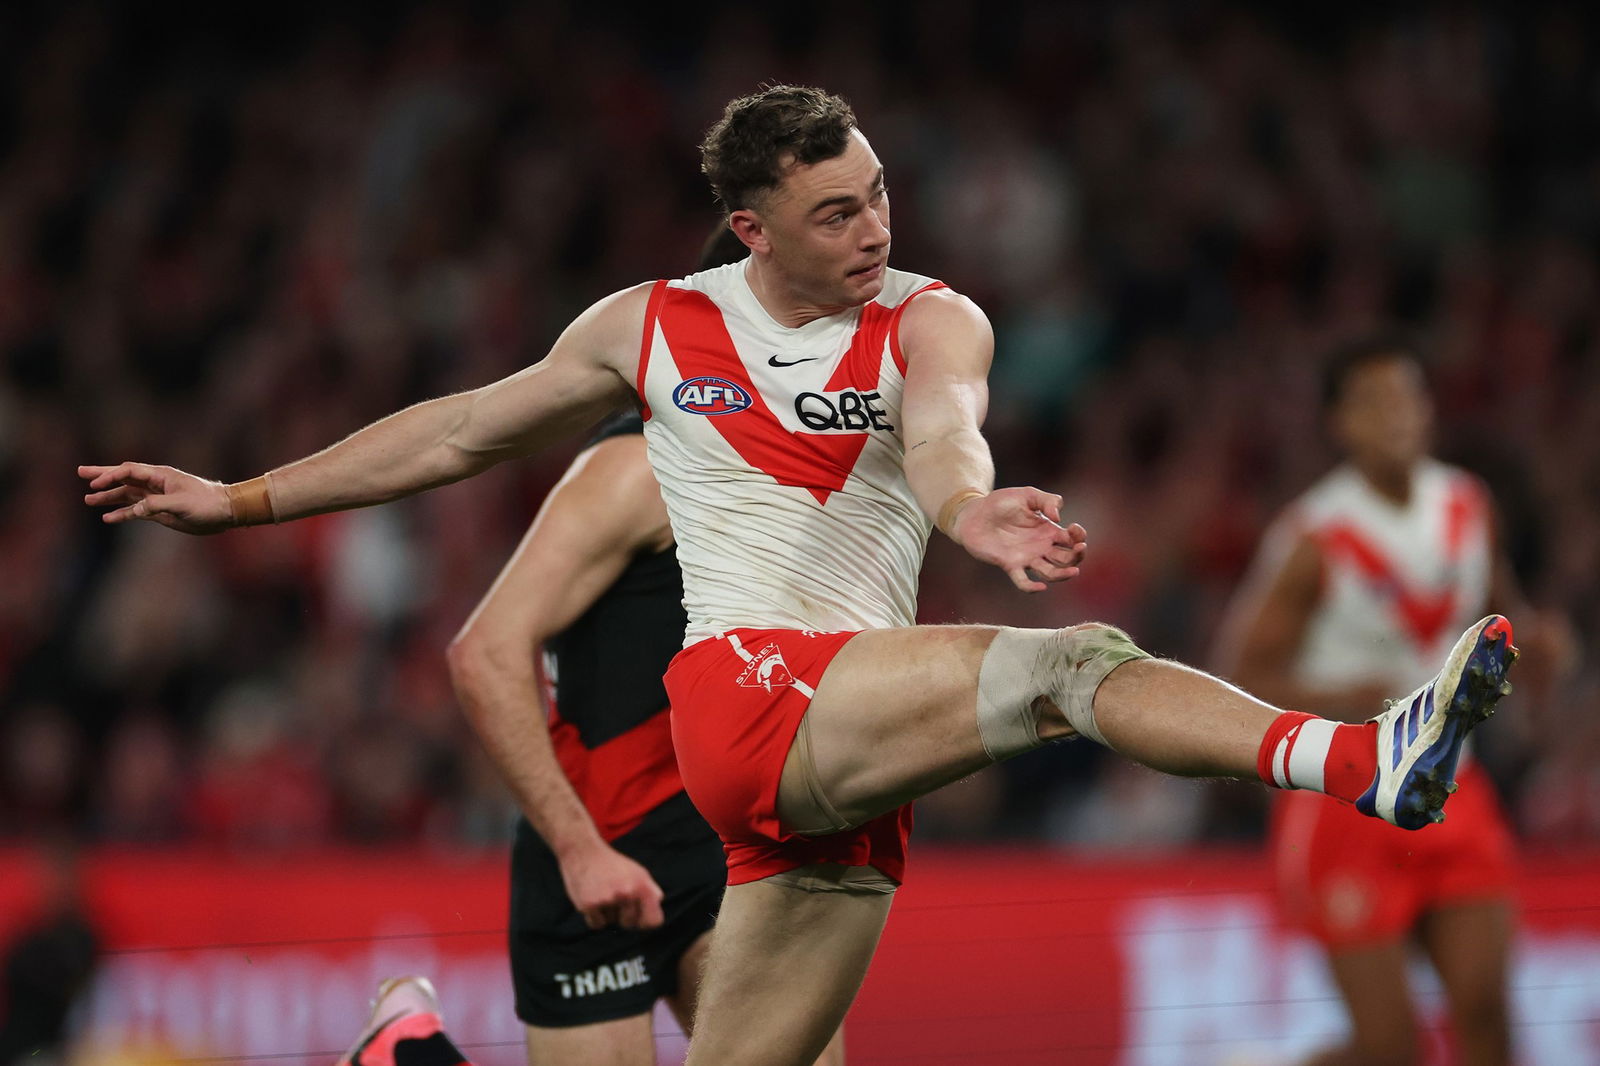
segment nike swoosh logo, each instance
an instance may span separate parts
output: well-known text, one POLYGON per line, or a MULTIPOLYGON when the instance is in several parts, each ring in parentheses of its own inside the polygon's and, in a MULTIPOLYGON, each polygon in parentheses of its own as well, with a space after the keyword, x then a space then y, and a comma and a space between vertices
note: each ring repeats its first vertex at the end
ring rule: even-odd
POLYGON ((768 364, 773 367, 787 367, 810 361, 816 361, 818 357, 812 357, 802 358, 787 362, 779 360, 776 355, 771 355, 768 360, 768 364))

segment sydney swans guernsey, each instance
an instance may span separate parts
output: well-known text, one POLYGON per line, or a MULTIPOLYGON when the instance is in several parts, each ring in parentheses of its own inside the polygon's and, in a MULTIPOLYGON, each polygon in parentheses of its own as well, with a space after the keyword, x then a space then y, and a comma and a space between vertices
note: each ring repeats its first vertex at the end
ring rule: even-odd
POLYGON ((791 328, 775 323, 748 288, 743 261, 656 285, 648 305, 637 386, 646 406, 645 436, 678 542, 688 620, 685 645, 741 626, 833 632, 913 624, 917 581, 931 526, 906 483, 900 410, 906 369, 898 338, 899 317, 913 296, 943 284, 921 276, 888 269, 880 296, 859 307, 791 328))

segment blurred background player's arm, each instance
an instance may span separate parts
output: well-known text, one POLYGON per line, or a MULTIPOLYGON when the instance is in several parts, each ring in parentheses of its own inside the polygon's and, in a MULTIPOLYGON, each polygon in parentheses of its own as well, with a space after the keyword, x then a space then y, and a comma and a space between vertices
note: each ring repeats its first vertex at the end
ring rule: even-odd
POLYGON ((535 663, 544 640, 568 627, 610 587, 637 554, 664 551, 672 542, 664 505, 647 461, 643 436, 633 434, 608 438, 581 455, 546 500, 521 544, 450 647, 449 663, 456 691, 470 720, 530 823, 556 854, 570 899, 593 929, 613 922, 631 928, 659 926, 661 891, 644 868, 606 843, 559 765, 549 736, 535 663))
POLYGON ((111 523, 143 518, 188 533, 212 533, 237 525, 286 520, 386 502, 466 478, 506 459, 527 454, 576 433, 623 405, 632 394, 631 378, 620 370, 626 353, 637 352, 650 285, 620 291, 592 305, 566 329, 543 360, 493 384, 416 404, 371 424, 318 453, 273 470, 266 478, 247 483, 248 514, 237 511, 243 504, 228 486, 168 467, 137 463, 77 468, 90 483, 85 503, 114 508, 102 517, 111 523))
POLYGON ((1061 498, 1031 487, 994 490, 994 464, 981 428, 988 406, 987 376, 993 354, 993 334, 987 318, 972 301, 949 290, 934 290, 909 303, 901 319, 900 334, 907 365, 902 411, 906 478, 920 505, 943 531, 977 559, 1001 567, 1021 590, 1034 591, 1077 575, 1086 533, 1080 526, 1059 527, 1061 498))
POLYGON ((1314 537, 1300 532, 1279 564, 1275 552, 1266 548, 1230 610, 1215 657, 1219 671, 1255 696, 1276 705, 1345 721, 1363 721, 1373 716, 1394 693, 1393 684, 1368 682, 1342 689, 1312 689, 1297 682, 1293 672, 1310 620, 1321 599, 1323 588, 1323 561, 1314 537))

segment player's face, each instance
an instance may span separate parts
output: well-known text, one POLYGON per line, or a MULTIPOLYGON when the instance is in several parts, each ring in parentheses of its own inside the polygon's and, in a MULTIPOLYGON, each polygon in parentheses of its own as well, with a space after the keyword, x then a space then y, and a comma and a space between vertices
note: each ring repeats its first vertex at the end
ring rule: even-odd
POLYGON ((766 198, 758 214, 773 264, 797 297, 806 302, 824 306, 856 306, 875 298, 882 289, 890 246, 889 209, 883 167, 860 131, 853 131, 843 154, 811 165, 792 165, 777 189, 766 198))
POLYGON ((1343 393, 1332 413, 1335 432, 1343 448, 1359 466, 1378 466, 1390 469, 1408 468, 1426 454, 1432 427, 1432 405, 1421 370, 1414 361, 1402 355, 1370 361, 1354 369, 1344 382, 1343 393))

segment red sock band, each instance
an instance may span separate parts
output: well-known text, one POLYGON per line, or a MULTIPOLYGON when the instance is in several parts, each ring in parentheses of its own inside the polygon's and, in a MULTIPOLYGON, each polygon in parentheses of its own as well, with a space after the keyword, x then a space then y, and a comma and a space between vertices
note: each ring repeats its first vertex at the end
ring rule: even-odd
POLYGON ((1258 776, 1269 787, 1283 787, 1279 782, 1279 776, 1286 777, 1286 773, 1282 768, 1275 775, 1273 762, 1280 743, 1296 726, 1317 716, 1297 711, 1282 711, 1268 728, 1258 749, 1257 768, 1258 776))
POLYGON ((1341 724, 1335 729, 1324 768, 1324 792, 1329 795, 1353 803, 1370 787, 1377 772, 1376 721, 1357 724, 1341 724))

